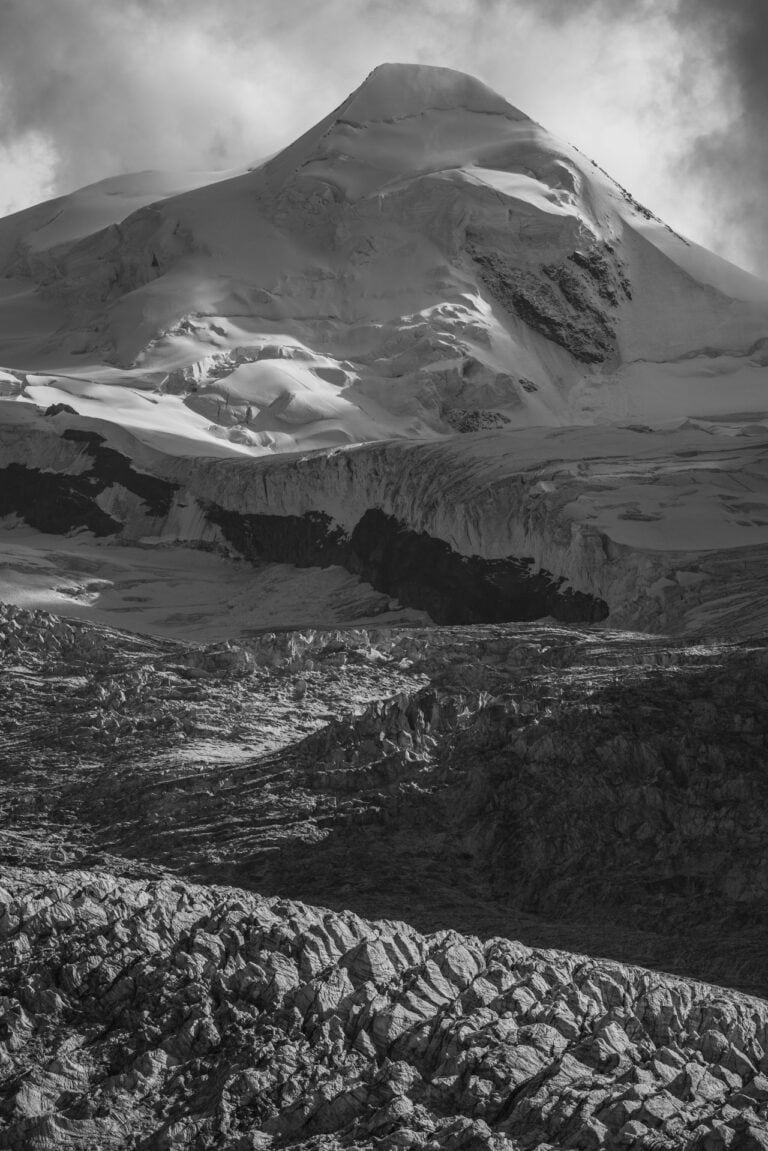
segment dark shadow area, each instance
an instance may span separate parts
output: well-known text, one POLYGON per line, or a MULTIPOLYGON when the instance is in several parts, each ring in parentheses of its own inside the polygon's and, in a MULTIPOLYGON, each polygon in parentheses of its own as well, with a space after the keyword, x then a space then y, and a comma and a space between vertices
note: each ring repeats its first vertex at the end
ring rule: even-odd
POLYGON ((563 622, 596 622, 608 617, 608 606, 600 598, 563 588, 564 579, 534 569, 533 559, 511 557, 491 560, 458 554, 444 541, 413 530, 378 509, 368 509, 348 536, 336 527, 326 515, 317 512, 299 516, 255 515, 235 512, 208 504, 207 517, 219 526, 226 539, 248 559, 308 566, 341 565, 380 591, 398 598, 403 605, 427 611, 435 622, 443 624, 482 623, 532 620, 548 616, 563 622))

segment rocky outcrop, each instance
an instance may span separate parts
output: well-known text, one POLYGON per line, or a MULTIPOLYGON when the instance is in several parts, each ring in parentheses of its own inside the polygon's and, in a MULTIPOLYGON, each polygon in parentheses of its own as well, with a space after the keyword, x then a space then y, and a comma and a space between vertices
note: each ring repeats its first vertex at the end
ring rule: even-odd
POLYGON ((229 888, 202 889, 178 881, 136 882, 84 871, 61 875, 8 871, 0 891, 0 933, 4 971, 0 1029, 0 1147, 29 1151, 54 1148, 310 1147, 471 1149, 566 1148, 702 1149, 713 1147, 758 1151, 767 1146, 768 1012, 763 1003, 707 986, 563 952, 534 950, 500 938, 484 941, 447 931, 424 937, 402 923, 374 923, 279 899, 267 900, 229 888))
POLYGON ((593 301, 590 283, 586 276, 580 276, 565 264, 543 268, 544 275, 518 266, 518 259, 506 260, 492 248, 484 248, 475 240, 470 239, 468 250, 478 269, 478 275, 493 298, 506 309, 516 314, 527 326, 568 351, 576 360, 586 364, 599 364, 616 356, 616 335, 606 304, 617 304, 619 299, 593 301))

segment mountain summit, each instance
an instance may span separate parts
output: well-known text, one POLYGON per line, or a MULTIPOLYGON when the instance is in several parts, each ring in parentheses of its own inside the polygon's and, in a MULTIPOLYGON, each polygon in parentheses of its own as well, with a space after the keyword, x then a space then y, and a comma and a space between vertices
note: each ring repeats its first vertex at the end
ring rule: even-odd
MULTIPOLYGON (((481 116, 500 116, 517 122, 528 118, 476 78, 451 69, 420 65, 389 63, 378 66, 342 104, 266 165, 266 170, 273 183, 283 181, 307 164, 314 164, 313 175, 319 176, 318 163, 332 161, 338 170, 355 163, 368 166, 373 172, 361 186, 350 180, 343 190, 354 198, 363 189, 370 194, 384 178, 465 163, 475 149, 499 138, 500 125, 479 123, 481 116)), ((344 179, 341 170, 333 174, 344 179)))
POLYGON ((353 92, 341 106, 339 112, 344 118, 365 121, 393 119, 416 115, 433 110, 447 111, 461 109, 472 112, 506 115, 518 120, 526 117, 485 84, 468 74, 448 68, 402 63, 384 63, 373 70, 358 89, 353 92))

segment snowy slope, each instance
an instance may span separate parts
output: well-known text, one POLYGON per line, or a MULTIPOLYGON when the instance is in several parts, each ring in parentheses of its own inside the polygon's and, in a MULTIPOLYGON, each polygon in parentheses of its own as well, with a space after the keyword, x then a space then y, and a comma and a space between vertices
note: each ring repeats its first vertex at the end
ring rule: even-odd
MULTIPOLYGON (((346 533, 373 507, 471 557, 521 557, 621 611, 629 586, 649 577, 640 561, 605 562, 612 547, 640 556, 762 548, 765 543, 766 469, 752 469, 744 497, 732 494, 768 429, 768 285, 674 234, 586 158, 471 77, 447 69, 383 64, 334 111, 293 144, 259 166, 238 173, 122 176, 0 221, 0 422, 7 425, 1 463, 21 465, 26 450, 42 469, 49 449, 70 467, 53 443, 57 436, 90 428, 140 467, 179 482, 194 501, 204 497, 233 513, 300 517, 319 512, 346 533)), ((98 497, 128 531, 195 539, 198 519, 135 525, 124 494, 98 497)))

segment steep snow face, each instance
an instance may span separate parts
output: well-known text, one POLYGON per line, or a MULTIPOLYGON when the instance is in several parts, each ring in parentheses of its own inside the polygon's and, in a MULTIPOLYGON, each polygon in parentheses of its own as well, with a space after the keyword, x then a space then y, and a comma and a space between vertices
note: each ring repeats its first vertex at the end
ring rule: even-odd
POLYGON ((154 171, 146 171, 129 175, 112 177, 0 219, 0 258, 5 261, 12 257, 14 248, 21 245, 34 252, 47 250, 61 244, 70 242, 119 222, 142 207, 202 186, 210 185, 237 174, 231 171, 223 172, 204 171, 181 173, 154 171))

